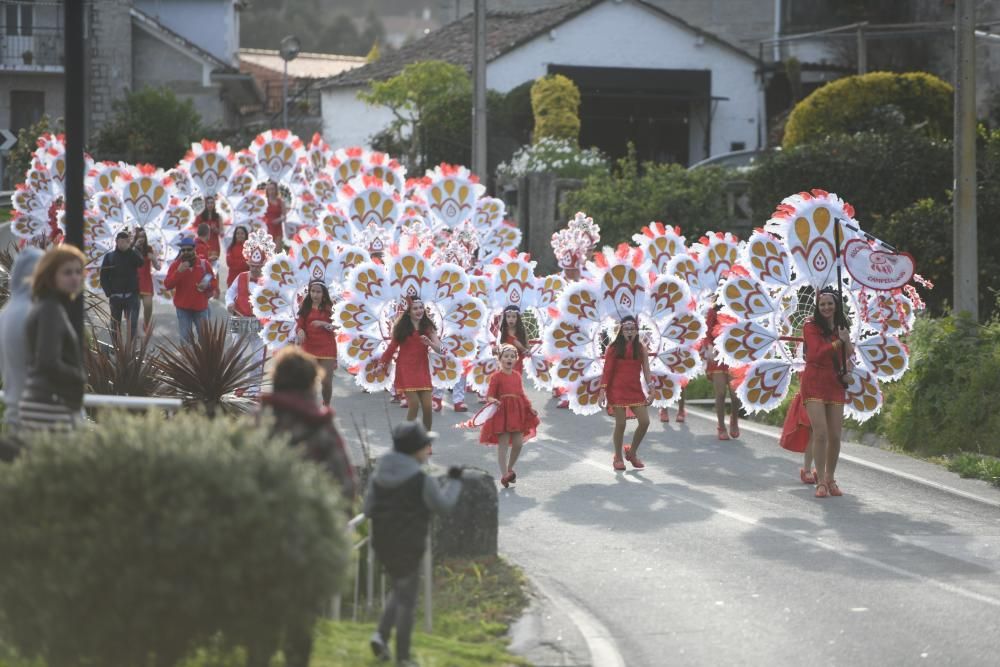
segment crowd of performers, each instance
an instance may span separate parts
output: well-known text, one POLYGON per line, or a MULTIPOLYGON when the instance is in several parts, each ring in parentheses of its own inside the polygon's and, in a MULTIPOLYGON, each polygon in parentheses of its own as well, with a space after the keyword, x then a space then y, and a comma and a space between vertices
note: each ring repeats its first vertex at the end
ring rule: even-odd
MULTIPOLYGON (((767 224, 743 241, 728 233, 709 233, 689 243, 679 229, 653 222, 617 248, 600 247, 600 228, 582 212, 551 237, 558 272, 538 276, 536 260, 518 251, 520 231, 506 219, 503 201, 491 197, 466 168, 444 164, 418 178, 406 178, 405 168, 385 154, 359 149, 332 150, 318 135, 307 145, 286 130, 262 133, 243 152, 203 140, 175 168, 165 171, 145 165, 92 163, 87 178, 87 284, 109 298, 116 334, 124 317, 133 331, 151 323, 154 296, 174 302, 181 342, 193 341, 213 299, 225 300, 232 336, 249 342, 247 353, 264 359, 286 345, 298 345, 318 360, 325 372, 321 390, 324 405, 331 402, 333 375, 342 368, 363 391, 399 402, 429 431, 450 390, 454 412, 467 412, 466 391, 478 394, 482 407, 460 426, 480 429, 480 443, 496 447, 500 484, 516 484, 515 464, 542 424, 525 390, 525 382, 553 396, 558 407, 583 416, 605 411, 612 419, 612 470, 644 469, 639 453, 650 424, 650 407, 657 408, 660 421, 685 419, 684 389, 692 379, 705 374, 712 386, 719 441, 740 438, 739 412, 762 412, 791 400, 781 446, 804 453, 800 481, 816 485, 817 497, 841 495, 835 476, 843 418, 866 419, 880 410, 880 383, 899 379, 908 365, 904 337, 922 303, 907 274, 894 284, 866 279, 862 266, 878 243, 863 233, 849 205, 825 191, 798 194, 783 201, 767 224), (227 275, 225 288, 219 285, 222 261, 227 275), (853 242, 852 262, 842 256, 853 242)), ((59 244, 62 233, 62 139, 45 136, 15 200, 14 231, 27 242, 40 237, 59 244)), ((246 394, 257 395, 262 374, 246 394)))

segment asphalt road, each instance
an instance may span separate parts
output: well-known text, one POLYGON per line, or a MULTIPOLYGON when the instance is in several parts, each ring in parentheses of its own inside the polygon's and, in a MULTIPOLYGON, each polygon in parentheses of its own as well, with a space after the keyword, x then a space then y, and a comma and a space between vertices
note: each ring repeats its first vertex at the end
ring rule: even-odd
MULTIPOLYGON (((517 487, 500 492, 501 551, 544 586, 586 610, 600 624, 628 667, 679 665, 997 665, 1000 658, 1000 492, 967 483, 919 461, 858 446, 847 450, 854 457, 872 454, 879 464, 974 491, 997 504, 990 506, 846 460, 837 474, 845 497, 819 500, 798 479, 798 458, 779 449, 774 438, 745 431, 739 441, 718 442, 712 421, 691 415, 686 425, 654 423, 641 451, 647 470, 616 473, 611 470, 611 420, 602 416, 582 417, 558 410, 542 393, 530 394, 543 423, 537 440, 527 445, 519 465, 517 487)), ((379 396, 364 395, 341 376, 336 386, 335 402, 343 429, 356 441, 353 423, 365 426, 376 455, 388 449, 388 420, 402 419, 403 411, 379 396)), ((434 427, 443 434, 433 453, 437 464, 462 463, 495 472, 495 451, 477 444, 478 433, 453 429, 462 418, 446 407, 434 427)))

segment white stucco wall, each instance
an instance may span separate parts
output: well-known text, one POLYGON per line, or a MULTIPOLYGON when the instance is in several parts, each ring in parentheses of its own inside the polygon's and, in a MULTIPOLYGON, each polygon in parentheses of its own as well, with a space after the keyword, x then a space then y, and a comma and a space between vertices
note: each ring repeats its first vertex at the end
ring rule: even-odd
MULTIPOLYGON (((756 62, 712 40, 702 38, 657 12, 627 0, 620 3, 605 2, 559 26, 549 34, 543 35, 489 63, 487 74, 487 87, 503 92, 546 74, 550 65, 668 69, 711 70, 711 95, 730 99, 717 102, 711 122, 711 155, 728 152, 731 142, 744 142, 748 149, 758 147, 759 129, 764 118, 764 95, 755 72, 756 62)), ((692 162, 702 159, 704 127, 692 122, 690 143, 692 162)))
POLYGON ((231 66, 238 67, 239 31, 238 15, 232 0, 135 0, 136 8, 158 20, 163 25, 231 66))
POLYGON ((357 94, 363 87, 352 87, 348 88, 330 88, 322 90, 323 137, 332 147, 369 146, 371 137, 386 128, 394 119, 392 112, 386 107, 369 106, 357 98, 357 94))

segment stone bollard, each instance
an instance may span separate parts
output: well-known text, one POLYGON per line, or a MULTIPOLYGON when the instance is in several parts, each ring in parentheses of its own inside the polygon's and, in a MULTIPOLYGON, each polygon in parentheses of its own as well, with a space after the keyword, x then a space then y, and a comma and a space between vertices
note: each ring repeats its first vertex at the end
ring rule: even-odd
POLYGON ((491 475, 479 469, 467 468, 462 477, 463 488, 457 504, 452 513, 435 516, 433 528, 433 553, 435 561, 445 558, 493 556, 497 555, 498 531, 498 497, 495 480, 491 475))

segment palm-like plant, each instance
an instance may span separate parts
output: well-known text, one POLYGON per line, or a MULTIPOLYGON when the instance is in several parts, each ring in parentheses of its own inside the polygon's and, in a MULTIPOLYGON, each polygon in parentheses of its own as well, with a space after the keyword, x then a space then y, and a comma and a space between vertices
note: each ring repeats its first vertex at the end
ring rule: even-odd
POLYGON ((258 372, 265 362, 261 359, 253 359, 248 355, 249 339, 245 336, 230 344, 226 323, 222 321, 200 324, 199 335, 188 345, 171 342, 161 349, 155 365, 161 374, 161 381, 169 393, 180 398, 190 407, 201 407, 212 417, 219 411, 228 414, 246 412, 255 404, 252 400, 237 395, 237 392, 253 387, 258 380, 258 372))
POLYGON ((89 336, 85 360, 89 388, 92 393, 125 396, 152 396, 158 393, 162 385, 156 365, 156 352, 149 347, 152 334, 150 330, 134 336, 123 333, 121 343, 114 345, 107 345, 99 341, 96 335, 89 336))
POLYGON ((0 307, 6 304, 10 297, 10 275, 17 253, 16 246, 11 244, 6 248, 0 251, 0 307))

